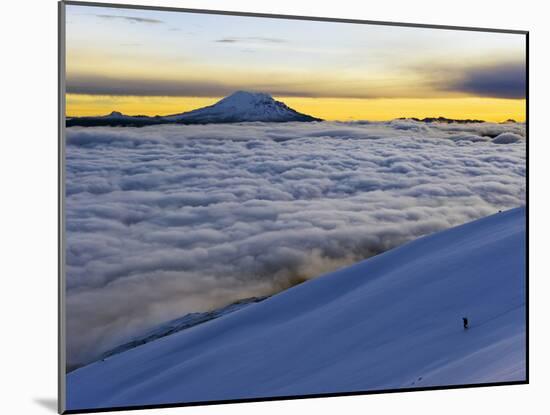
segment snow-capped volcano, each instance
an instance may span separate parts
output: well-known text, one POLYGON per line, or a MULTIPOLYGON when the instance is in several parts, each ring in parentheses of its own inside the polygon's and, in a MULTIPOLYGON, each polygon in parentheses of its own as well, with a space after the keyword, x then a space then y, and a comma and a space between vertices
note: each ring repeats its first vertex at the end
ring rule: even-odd
POLYGON ((67 120, 67 126, 97 126, 101 125, 120 126, 139 126, 170 123, 193 124, 224 123, 249 122, 257 121, 264 122, 287 122, 296 121, 300 122, 319 121, 323 120, 299 112, 289 107, 285 104, 272 98, 269 94, 258 92, 237 91, 212 105, 187 112, 165 116, 135 116, 125 115, 115 111, 106 116, 71 118, 67 120))
POLYGON ((275 122, 302 121, 318 121, 320 120, 308 115, 300 113, 289 107, 282 102, 276 100, 266 93, 256 92, 238 91, 220 100, 216 104, 181 114, 165 117, 163 118, 183 123, 191 122, 194 123, 213 123, 254 121, 275 122))

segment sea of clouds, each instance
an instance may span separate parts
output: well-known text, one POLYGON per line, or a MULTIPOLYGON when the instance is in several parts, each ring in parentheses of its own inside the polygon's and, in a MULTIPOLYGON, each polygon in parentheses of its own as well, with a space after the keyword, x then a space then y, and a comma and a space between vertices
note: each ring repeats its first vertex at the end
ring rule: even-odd
POLYGON ((390 249, 412 239, 525 203, 526 145, 524 124, 427 124, 406 120, 398 120, 387 123, 345 123, 329 122, 276 124, 252 123, 233 125, 168 125, 139 128, 73 127, 66 130, 67 342, 69 368, 93 361, 104 351, 160 323, 193 311, 203 311, 246 297, 271 294, 308 279, 390 249))

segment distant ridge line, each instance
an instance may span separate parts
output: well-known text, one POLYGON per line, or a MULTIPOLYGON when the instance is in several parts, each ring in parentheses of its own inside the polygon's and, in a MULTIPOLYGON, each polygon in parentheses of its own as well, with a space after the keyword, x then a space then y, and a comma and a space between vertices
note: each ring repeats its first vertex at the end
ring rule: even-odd
POLYGON ((123 114, 117 111, 112 111, 109 115, 99 116, 75 117, 66 119, 66 126, 131 126, 136 127, 161 124, 206 124, 252 122, 256 121, 263 122, 303 122, 322 121, 322 119, 298 112, 280 101, 275 100, 271 95, 261 92, 237 91, 211 105, 181 113, 164 116, 157 115, 152 117, 143 115, 132 116, 123 114))

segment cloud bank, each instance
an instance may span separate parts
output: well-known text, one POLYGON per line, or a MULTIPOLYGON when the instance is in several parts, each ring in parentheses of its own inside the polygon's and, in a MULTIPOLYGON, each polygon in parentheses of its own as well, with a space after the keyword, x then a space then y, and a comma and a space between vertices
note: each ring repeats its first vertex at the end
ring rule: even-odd
MULTIPOLYGON (((186 96, 221 97, 240 89, 263 91, 278 96, 314 97, 323 98, 431 98, 461 95, 466 96, 511 99, 524 99, 526 92, 526 67, 524 61, 512 62, 505 61, 487 64, 482 62, 463 66, 438 65, 431 62, 422 64, 404 65, 400 68, 401 72, 417 75, 413 84, 410 80, 396 86, 395 80, 385 84, 362 77, 343 78, 335 81, 335 76, 304 74, 296 74, 289 72, 249 72, 245 87, 242 78, 229 76, 226 72, 215 80, 192 77, 188 79, 157 79, 153 77, 148 78, 116 77, 75 73, 67 77, 66 88, 68 93, 96 95, 147 96, 186 96)), ((238 38, 217 38, 214 42, 224 44, 275 44, 284 43, 285 39, 262 37, 238 38)))
POLYGON ((401 120, 387 123, 341 122, 188 126, 169 125, 140 128, 74 127, 67 129, 66 219, 67 229, 67 346, 69 367, 89 362, 107 349, 162 322, 189 312, 205 310, 248 296, 270 294, 316 276, 376 254, 424 235, 525 203, 525 124, 427 124, 401 120))
POLYGON ((99 95, 132 96, 205 96, 209 97, 214 96, 225 96, 235 91, 235 87, 221 82, 211 81, 202 82, 190 80, 191 81, 177 80, 147 80, 124 78, 90 75, 71 75, 69 74, 67 78, 67 92, 76 94, 99 95))
POLYGON ((158 24, 160 24, 164 23, 163 21, 156 19, 139 17, 131 16, 116 15, 106 14, 97 14, 96 16, 103 19, 118 19, 126 21, 132 23, 158 24))
POLYGON ((526 96, 526 67, 524 62, 514 62, 512 63, 503 63, 485 66, 466 68, 456 81, 452 82, 448 89, 473 95, 497 98, 524 99, 526 96))

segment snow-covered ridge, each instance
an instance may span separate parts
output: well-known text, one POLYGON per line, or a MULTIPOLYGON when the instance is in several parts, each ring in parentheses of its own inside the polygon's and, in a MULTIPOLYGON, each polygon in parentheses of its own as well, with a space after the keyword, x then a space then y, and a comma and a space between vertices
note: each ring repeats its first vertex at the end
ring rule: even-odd
POLYGON ((94 117, 74 117, 67 120, 67 126, 99 126, 103 125, 114 126, 138 126, 173 123, 192 124, 229 123, 263 121, 261 122, 321 121, 320 119, 300 113, 283 103, 272 98, 269 94, 259 92, 238 91, 222 99, 213 105, 182 113, 165 116, 150 117, 146 116, 128 116, 114 110, 110 115, 94 117))
POLYGON ((525 380, 525 208, 521 207, 497 214, 419 239, 356 264, 303 283, 260 302, 180 332, 167 336, 84 367, 67 375, 67 409, 76 409, 282 396, 525 380), (468 317, 471 327, 465 331, 462 326, 462 317, 468 317))
POLYGON ((163 324, 132 340, 116 347, 104 353, 102 359, 118 354, 153 341, 173 334, 178 332, 231 313, 250 305, 264 300, 269 297, 250 297, 232 303, 226 306, 216 309, 204 312, 196 312, 187 314, 182 317, 163 324))

